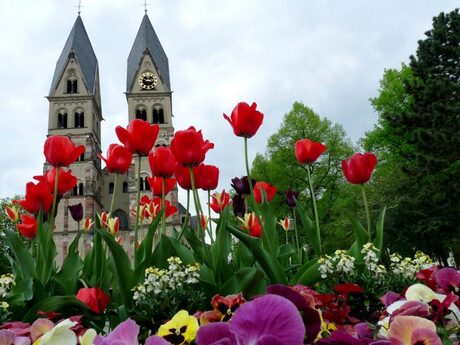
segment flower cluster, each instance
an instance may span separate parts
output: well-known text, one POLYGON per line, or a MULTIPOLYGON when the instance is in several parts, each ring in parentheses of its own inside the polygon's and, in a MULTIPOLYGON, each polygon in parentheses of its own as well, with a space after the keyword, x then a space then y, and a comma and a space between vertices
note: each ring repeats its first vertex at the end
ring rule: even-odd
POLYGON ((167 270, 154 267, 147 268, 145 272, 145 279, 144 283, 137 286, 133 298, 137 302, 145 298, 145 294, 158 294, 166 290, 173 290, 182 287, 184 283, 187 284, 197 284, 199 276, 199 264, 190 265, 184 266, 179 257, 170 257, 168 260, 169 265, 167 270))
POLYGON ((398 253, 394 253, 390 255, 390 271, 396 275, 400 275, 405 278, 409 279, 414 277, 417 272, 428 267, 433 265, 433 262, 429 256, 418 250, 413 259, 409 257, 402 258, 398 253))
POLYGON ((384 265, 379 264, 379 259, 378 254, 379 250, 371 243, 366 243, 361 251, 365 265, 368 271, 374 278, 379 279, 383 279, 383 277, 387 271, 384 265))
MULTIPOLYGON (((12 274, 4 274, 0 276, 0 311, 1 311, 0 315, 6 314, 7 311, 9 307, 9 305, 6 301, 2 300, 5 299, 8 295, 11 289, 11 288, 14 284, 14 278, 12 274)), ((1 318, 0 316, 0 320, 1 322, 1 318)))
POLYGON ((319 270, 322 278, 324 279, 328 277, 328 275, 349 275, 353 273, 355 268, 355 258, 347 254, 346 250, 336 250, 333 256, 325 255, 318 259, 319 266, 319 270))

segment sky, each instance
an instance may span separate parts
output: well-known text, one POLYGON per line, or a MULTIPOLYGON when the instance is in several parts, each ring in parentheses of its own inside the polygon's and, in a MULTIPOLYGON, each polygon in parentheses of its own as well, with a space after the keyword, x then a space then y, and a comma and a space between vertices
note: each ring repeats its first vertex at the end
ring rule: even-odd
MULTIPOLYGON (((193 125, 203 131, 204 137, 215 144, 215 149, 208 152, 205 163, 217 165, 220 169, 219 189, 229 189, 231 177, 245 175, 242 138, 235 137, 230 126, 223 118, 222 113, 230 114, 237 102, 256 102, 260 111, 264 113, 264 122, 257 134, 249 142, 250 160, 257 152, 264 153, 269 136, 277 131, 284 115, 291 109, 293 102, 299 101, 310 107, 321 116, 343 126, 349 138, 356 142, 372 129, 378 118, 368 100, 377 95, 379 84, 385 69, 398 68, 416 51, 417 43, 431 27, 432 17, 460 6, 457 0, 388 0, 382 1, 360 0, 289 0, 283 1, 261 0, 147 0, 148 15, 168 57, 173 95, 173 125, 177 131, 193 125)), ((43 170, 43 145, 47 132, 48 102, 45 97, 48 93, 57 60, 76 18, 78 0, 0 0, 0 198, 24 193, 24 185, 43 170)), ((114 129, 117 125, 127 126, 128 118, 125 91, 127 58, 144 14, 142 0, 82 0, 81 15, 99 62, 103 117, 102 130, 102 151, 117 140, 114 129)), ((183 201, 186 195, 180 191, 179 198, 183 201)))

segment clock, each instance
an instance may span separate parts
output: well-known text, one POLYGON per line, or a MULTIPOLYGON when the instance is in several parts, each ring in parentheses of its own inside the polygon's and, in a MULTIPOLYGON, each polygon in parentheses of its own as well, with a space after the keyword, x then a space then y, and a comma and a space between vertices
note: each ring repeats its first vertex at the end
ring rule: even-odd
POLYGON ((145 90, 150 90, 154 89, 157 84, 158 79, 157 78, 153 73, 149 72, 144 72, 146 73, 142 73, 139 78, 139 85, 145 90))

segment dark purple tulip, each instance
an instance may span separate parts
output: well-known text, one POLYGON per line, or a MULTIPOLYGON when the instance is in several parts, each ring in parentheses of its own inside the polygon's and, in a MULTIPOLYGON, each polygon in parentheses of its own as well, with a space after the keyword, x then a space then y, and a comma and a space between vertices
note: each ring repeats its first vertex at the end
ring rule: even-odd
POLYGON ((444 293, 455 292, 459 290, 460 286, 460 272, 452 268, 443 268, 436 272, 435 278, 438 285, 443 291, 444 293))
POLYGON ((235 216, 243 217, 245 213, 245 206, 243 198, 240 195, 236 194, 235 194, 232 199, 232 205, 235 216))
POLYGON ((291 208, 296 208, 296 201, 298 198, 299 192, 291 191, 293 190, 289 190, 285 192, 285 198, 287 205, 291 208))
MULTIPOLYGON (((230 180, 232 181, 231 185, 234 189, 238 195, 242 196, 251 194, 250 193, 250 189, 247 176, 244 176, 240 178, 236 177, 230 180)), ((256 182, 254 179, 250 179, 252 180, 252 185, 254 186, 256 182)))
POLYGON ((75 205, 68 206, 68 208, 74 221, 79 222, 83 219, 83 207, 81 203, 79 203, 75 205))

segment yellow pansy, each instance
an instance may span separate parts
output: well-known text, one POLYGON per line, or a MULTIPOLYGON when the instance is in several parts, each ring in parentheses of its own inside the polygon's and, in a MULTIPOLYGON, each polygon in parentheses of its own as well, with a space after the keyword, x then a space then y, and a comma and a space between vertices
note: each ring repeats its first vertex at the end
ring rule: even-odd
POLYGON ((194 340, 198 331, 199 327, 198 320, 193 316, 189 315, 187 311, 181 310, 168 322, 161 326, 158 331, 158 335, 168 341, 174 345, 179 345, 189 343, 194 340))

